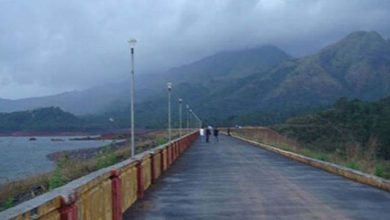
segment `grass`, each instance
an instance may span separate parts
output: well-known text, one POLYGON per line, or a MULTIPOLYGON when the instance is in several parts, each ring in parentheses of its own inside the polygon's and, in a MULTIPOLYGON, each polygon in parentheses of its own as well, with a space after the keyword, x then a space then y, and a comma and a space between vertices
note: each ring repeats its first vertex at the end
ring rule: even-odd
POLYGON ((357 170, 361 170, 361 168, 360 164, 355 161, 348 161, 345 165, 346 167, 357 170))
POLYGON ((5 209, 10 208, 14 206, 15 200, 13 197, 8 198, 5 202, 4 205, 4 207, 5 209))
POLYGON ((98 156, 96 164, 97 169, 100 169, 114 164, 118 162, 119 161, 119 157, 117 155, 116 156, 114 151, 107 147, 103 152, 102 154, 98 156))
MULTIPOLYGON (((4 184, 0 186, 0 211, 7 209, 41 194, 54 189, 96 170, 109 166, 126 159, 130 157, 130 148, 127 144, 125 147, 116 150, 112 150, 110 146, 105 146, 102 152, 92 159, 84 160, 73 160, 69 155, 65 154, 63 158, 57 162, 55 170, 51 172, 36 175, 20 180, 4 184)), ((167 131, 152 131, 136 138, 136 154, 152 148, 158 146, 167 142, 167 131)), ((178 131, 173 130, 172 135, 173 138, 178 138, 178 131)))
POLYGON ((259 127, 260 128, 249 128, 233 129, 232 134, 258 142, 266 144, 288 151, 296 153, 319 160, 333 163, 370 174, 387 179, 390 179, 390 161, 375 158, 371 152, 365 153, 360 152, 358 146, 346 146, 344 151, 338 148, 334 151, 326 151, 316 148, 310 148, 305 147, 294 140, 292 140, 282 135, 271 129, 259 127))
POLYGON ((159 137, 156 141, 157 146, 158 145, 162 145, 167 143, 168 141, 168 139, 163 137, 161 137, 160 139, 159 137))
POLYGON ((42 174, 41 174, 29 177, 24 180, 15 181, 11 183, 3 184, 0 189, 0 211, 11 207, 17 204, 17 197, 24 197, 21 192, 26 192, 26 194, 32 194, 34 188, 38 187, 48 189, 48 186, 49 180, 53 172, 42 174))
POLYGON ((388 163, 387 165, 382 163, 378 164, 377 164, 375 168, 375 175, 380 177, 390 179, 390 166, 388 163))
POLYGON ((316 157, 315 158, 322 161, 328 162, 329 161, 329 157, 325 154, 322 153, 320 154, 316 157))
POLYGON ((60 186, 64 185, 65 182, 62 173, 62 171, 58 166, 54 172, 54 174, 50 177, 48 185, 49 185, 49 190, 51 190, 60 186))

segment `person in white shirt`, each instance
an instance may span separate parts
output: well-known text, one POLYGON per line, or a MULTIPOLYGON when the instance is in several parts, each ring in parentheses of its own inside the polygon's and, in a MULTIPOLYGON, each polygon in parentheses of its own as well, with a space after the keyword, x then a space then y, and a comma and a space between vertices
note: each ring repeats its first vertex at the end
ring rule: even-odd
POLYGON ((204 128, 200 128, 200 131, 201 141, 203 141, 205 133, 205 129, 204 128))

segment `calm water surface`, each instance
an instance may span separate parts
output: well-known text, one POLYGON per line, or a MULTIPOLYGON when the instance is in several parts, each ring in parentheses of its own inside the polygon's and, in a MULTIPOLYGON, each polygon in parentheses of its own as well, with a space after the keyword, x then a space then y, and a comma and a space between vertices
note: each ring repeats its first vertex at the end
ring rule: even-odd
POLYGON ((103 141, 104 140, 94 141, 69 141, 69 138, 75 138, 73 137, 36 137, 37 141, 29 141, 29 137, 0 137, 0 184, 9 181, 23 178, 33 174, 40 173, 52 170, 55 166, 54 162, 50 161, 45 155, 58 151, 79 149, 95 147, 99 147, 111 143, 109 140, 103 141), (57 138, 65 140, 63 141, 51 141, 52 138, 57 138))

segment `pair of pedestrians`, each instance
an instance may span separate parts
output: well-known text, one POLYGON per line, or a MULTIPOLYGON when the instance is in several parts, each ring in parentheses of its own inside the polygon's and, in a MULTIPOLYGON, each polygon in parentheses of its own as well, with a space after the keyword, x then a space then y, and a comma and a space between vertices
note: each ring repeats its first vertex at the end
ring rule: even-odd
POLYGON ((203 136, 206 136, 205 140, 207 144, 208 142, 209 144, 211 134, 213 133, 215 140, 217 143, 219 140, 219 130, 216 128, 214 128, 210 126, 209 125, 206 129, 202 128, 200 130, 200 135, 203 141, 203 136))

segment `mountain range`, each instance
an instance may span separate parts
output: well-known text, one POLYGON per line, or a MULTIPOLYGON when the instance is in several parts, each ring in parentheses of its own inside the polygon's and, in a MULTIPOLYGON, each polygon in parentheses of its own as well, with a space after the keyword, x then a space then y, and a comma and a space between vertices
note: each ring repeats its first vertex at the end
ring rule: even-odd
POLYGON ((273 108, 275 109, 286 108, 298 108, 325 105, 332 103, 338 98, 342 96, 367 100, 373 100, 378 99, 390 94, 390 43, 384 39, 376 32, 361 32, 352 33, 342 40, 321 50, 316 54, 299 59, 290 59, 274 68, 271 71, 255 73, 225 87, 223 93, 229 94, 223 98, 230 101, 237 100, 241 100, 243 105, 251 106, 255 109, 273 108))
MULTIPOLYGON (((227 125, 239 123, 246 124, 269 124, 276 123, 293 116, 328 106, 341 97, 355 98, 365 100, 376 100, 390 95, 390 41, 385 39, 376 32, 357 31, 350 34, 341 40, 324 48, 317 53, 303 58, 293 58, 285 54, 281 59, 274 59, 273 65, 269 65, 268 68, 253 68, 253 73, 233 74, 234 78, 229 77, 229 69, 225 70, 225 76, 221 77, 219 72, 210 70, 204 81, 200 82, 194 77, 179 83, 176 87, 177 93, 192 101, 194 110, 200 113, 202 117, 209 119, 209 123, 217 123, 227 125)), ((267 59, 269 53, 280 54, 280 49, 273 47, 266 47, 267 51, 264 55, 267 59)), ((210 69, 217 69, 218 61, 213 64, 209 64, 210 69)), ((216 58, 201 60, 211 62, 216 58)), ((199 65, 203 63, 199 61, 193 64, 199 65)), ((181 68, 183 74, 189 72, 181 68)), ((165 107, 161 100, 159 106, 165 107)), ((167 79, 172 81, 176 79, 172 77, 167 79)), ((261 51, 266 48, 256 48, 261 51)), ((188 78, 192 74, 185 74, 188 78)))
MULTIPOLYGON (((137 76, 136 99, 137 126, 148 127, 162 126, 165 122, 167 93, 165 87, 166 82, 171 81, 174 85, 173 94, 175 99, 181 97, 198 113, 200 117, 209 119, 209 123, 236 123, 257 124, 272 123, 300 112, 331 104, 341 96, 366 100, 377 100, 390 94, 390 41, 385 39, 376 32, 357 31, 350 34, 341 40, 324 48, 312 55, 301 58, 295 58, 290 56, 277 47, 270 45, 233 51, 224 51, 183 66, 173 68, 163 73, 151 75, 137 76)), ((78 115, 92 114, 111 115, 127 120, 129 101, 129 83, 127 79, 116 84, 106 85, 82 91, 70 92, 52 96, 17 100, 8 100, 0 99, 0 112, 16 111, 49 106, 58 106, 65 110, 78 115)))

